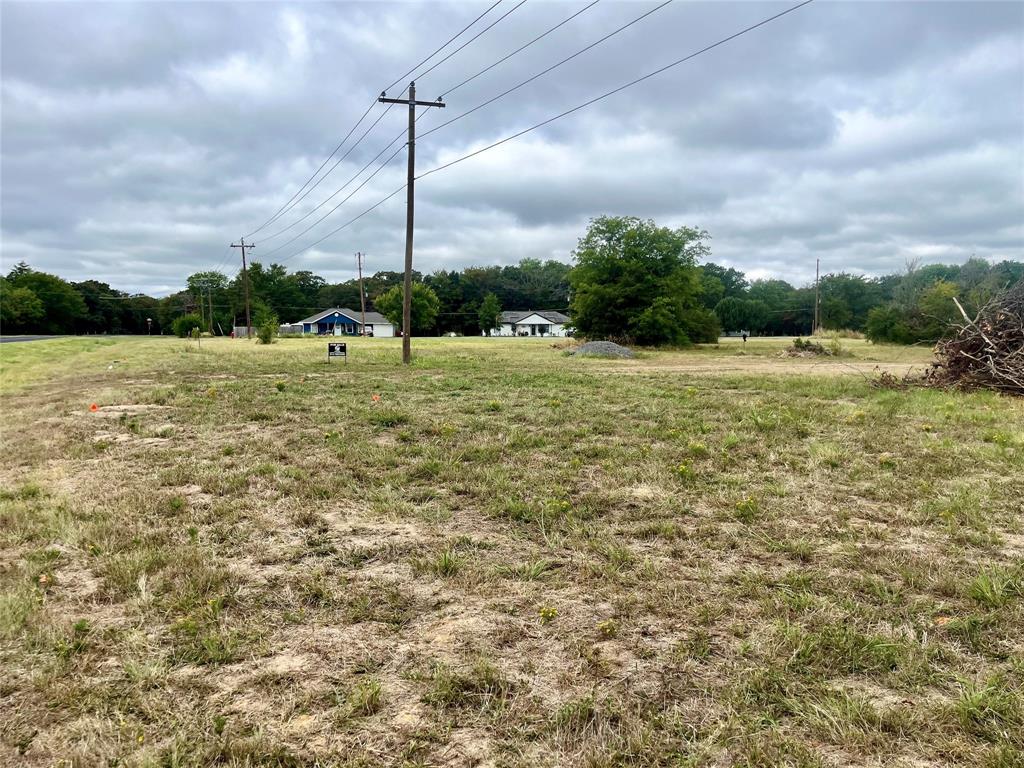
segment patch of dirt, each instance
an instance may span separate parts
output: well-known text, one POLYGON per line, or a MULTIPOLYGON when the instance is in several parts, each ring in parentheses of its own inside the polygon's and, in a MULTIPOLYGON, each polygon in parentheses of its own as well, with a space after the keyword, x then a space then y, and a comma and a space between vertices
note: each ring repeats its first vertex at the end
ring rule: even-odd
POLYGON ((168 406, 151 404, 128 404, 124 405, 109 405, 99 406, 98 410, 94 412, 89 412, 91 416, 106 418, 119 418, 123 415, 136 415, 154 412, 172 410, 172 406, 168 406))

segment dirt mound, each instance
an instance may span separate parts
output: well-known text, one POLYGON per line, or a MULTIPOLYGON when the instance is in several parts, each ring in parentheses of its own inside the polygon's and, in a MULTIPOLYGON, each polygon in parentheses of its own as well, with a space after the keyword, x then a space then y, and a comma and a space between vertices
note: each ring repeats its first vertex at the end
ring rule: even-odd
POLYGON ((613 358, 633 358, 634 354, 631 349, 609 341, 591 341, 582 345, 572 352, 573 355, 613 358))

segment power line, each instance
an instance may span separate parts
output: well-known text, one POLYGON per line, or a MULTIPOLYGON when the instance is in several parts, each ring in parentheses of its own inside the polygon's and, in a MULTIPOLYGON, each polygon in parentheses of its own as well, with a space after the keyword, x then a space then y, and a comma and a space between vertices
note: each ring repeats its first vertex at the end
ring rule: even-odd
MULTIPOLYGON (((459 115, 454 118, 426 131, 423 136, 428 135, 472 113, 505 96, 550 72, 625 30, 659 10, 670 4, 674 0, 665 0, 665 1, 607 34, 567 57, 536 74, 479 105, 459 115)), ((337 190, 330 196, 294 223, 275 233, 268 236, 264 239, 272 239, 286 231, 296 224, 307 218, 350 184, 368 166, 365 166, 348 181, 337 190)), ((596 4, 597 0, 548 30, 544 33, 528 43, 484 70, 473 76, 475 77, 487 70, 506 60, 519 51, 524 49, 544 36, 586 10, 596 4)), ((507 13, 500 17, 489 26, 433 66, 439 65, 474 41, 482 34, 505 18, 513 11, 520 7, 527 0, 522 0, 519 5, 515 6, 507 13)), ((377 159, 401 138, 402 133, 400 133, 366 165, 368 165, 377 159)), ((276 249, 282 248, 298 238, 293 238, 276 249)), ((322 221, 332 212, 337 209, 338 205, 333 210, 319 220, 315 223, 322 221)), ((415 118, 417 123, 424 113, 422 113, 415 118)), ((382 119, 383 115, 374 122, 374 125, 382 119)), ((326 173, 320 181, 326 178, 326 173)), ((308 228, 303 232, 309 232, 308 228)), ((431 70, 429 69, 420 76, 431 70)), ((311 191, 316 185, 308 190, 311 191)))
POLYGON ((467 116, 521 88, 597 46, 672 3, 674 0, 663 0, 665 1, 574 53, 506 90, 474 107, 424 132, 421 137, 424 137, 445 127, 467 116))
POLYGON ((425 70, 416 75, 415 79, 420 79, 454 56, 514 12, 525 4, 528 0, 520 0, 520 2, 508 11, 467 41, 425 70))
MULTIPOLYGON (((398 134, 382 149, 340 187, 329 196, 294 222, 280 230, 263 238, 264 241, 272 240, 306 219, 326 204, 349 185, 382 155, 396 143, 405 133, 405 130, 398 134)), ((391 157, 383 163, 385 164, 390 161, 391 157)), ((389 105, 389 108, 394 105, 389 105)))
POLYGON ((316 221, 308 227, 284 243, 265 253, 268 256, 282 249, 307 233, 328 217, 339 208, 360 190, 393 160, 402 149, 404 145, 399 145, 394 152, 384 161, 357 187, 342 200, 316 221))
MULTIPOLYGON (((448 168, 529 133, 638 84, 735 39, 768 24, 809 4, 815 0, 804 0, 799 3, 715 42, 707 46, 589 100, 491 144, 424 172, 416 178, 422 178, 448 168)), ((358 215, 314 242, 291 254, 281 261, 289 260, 309 250, 353 223, 405 189, 406 185, 403 185, 358 215)))
MULTIPOLYGON (((389 105, 381 114, 363 133, 356 141, 342 156, 338 158, 328 171, 313 184, 282 212, 281 215, 286 214, 296 206, 327 178, 358 146, 369 133, 387 114, 393 105, 389 105)), ((272 239, 306 218, 344 188, 344 186, 302 217, 283 229, 264 237, 263 240, 272 239)))
POLYGON ((463 34, 503 1, 499 0, 494 3, 461 30, 433 52, 382 90, 385 92, 404 80, 416 71, 424 64, 436 55, 463 34))
POLYGON ((263 229, 285 212, 289 205, 306 187, 319 173, 337 153, 352 134, 374 107, 374 103, 372 103, 360 117, 341 141, 324 161, 318 169, 311 175, 288 201, 273 215, 256 229, 246 235, 250 237, 263 229))
MULTIPOLYGON (((322 176, 311 186, 309 184, 326 166, 370 113, 377 102, 376 98, 349 130, 327 158, 302 185, 290 199, 269 218, 245 236, 249 238, 294 208, 339 165, 383 118, 383 114, 349 147, 347 152, 322 176)), ((414 68, 394 81, 383 90, 386 91, 413 73, 441 51, 460 37, 488 13, 498 6, 504 0, 499 0, 477 16, 473 20, 417 64, 414 68)), ((523 4, 527 0, 523 0, 519 4, 465 44, 436 63, 428 72, 460 51, 523 4)), ((384 115, 391 109, 389 105, 384 115)))
POLYGON ((597 4, 601 0, 594 0, 565 19, 523 45, 461 82, 442 91, 442 98, 446 97, 463 86, 501 64, 537 42, 597 4))
MULTIPOLYGON (((640 83, 707 52, 799 9, 809 4, 815 0, 804 0, 802 2, 735 33, 701 49, 589 100, 520 131, 423 173, 417 178, 422 178, 450 167, 524 135, 640 83)), ((443 124, 432 130, 445 126, 443 124)))
POLYGON ((406 188, 406 184, 403 184, 373 205, 363 211, 359 214, 317 240, 278 261, 278 263, 283 263, 311 249, 346 228, 390 199, 406 188))

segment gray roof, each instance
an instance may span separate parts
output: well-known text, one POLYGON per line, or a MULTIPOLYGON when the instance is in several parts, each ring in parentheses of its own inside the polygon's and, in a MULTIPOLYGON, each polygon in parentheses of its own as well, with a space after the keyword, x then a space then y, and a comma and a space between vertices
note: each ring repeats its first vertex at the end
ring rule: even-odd
MULTIPOLYGON (((309 317, 299 321, 295 324, 310 324, 315 323, 324 318, 335 313, 343 315, 353 320, 358 324, 360 320, 360 312, 345 308, 329 308, 309 317)), ((390 324, 390 321, 378 312, 368 311, 365 314, 366 325, 371 325, 390 324)))
POLYGON ((534 314, 539 315, 553 324, 565 324, 570 322, 570 318, 559 312, 552 310, 529 310, 525 311, 503 311, 500 318, 502 323, 515 324, 527 317, 534 314))

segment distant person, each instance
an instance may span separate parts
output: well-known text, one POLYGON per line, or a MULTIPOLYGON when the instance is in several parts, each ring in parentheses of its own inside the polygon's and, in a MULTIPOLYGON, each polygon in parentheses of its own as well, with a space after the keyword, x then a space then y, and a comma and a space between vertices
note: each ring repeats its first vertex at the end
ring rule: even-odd
POLYGON ((746 343, 748 336, 747 332, 742 332, 741 336, 744 344, 746 343))

